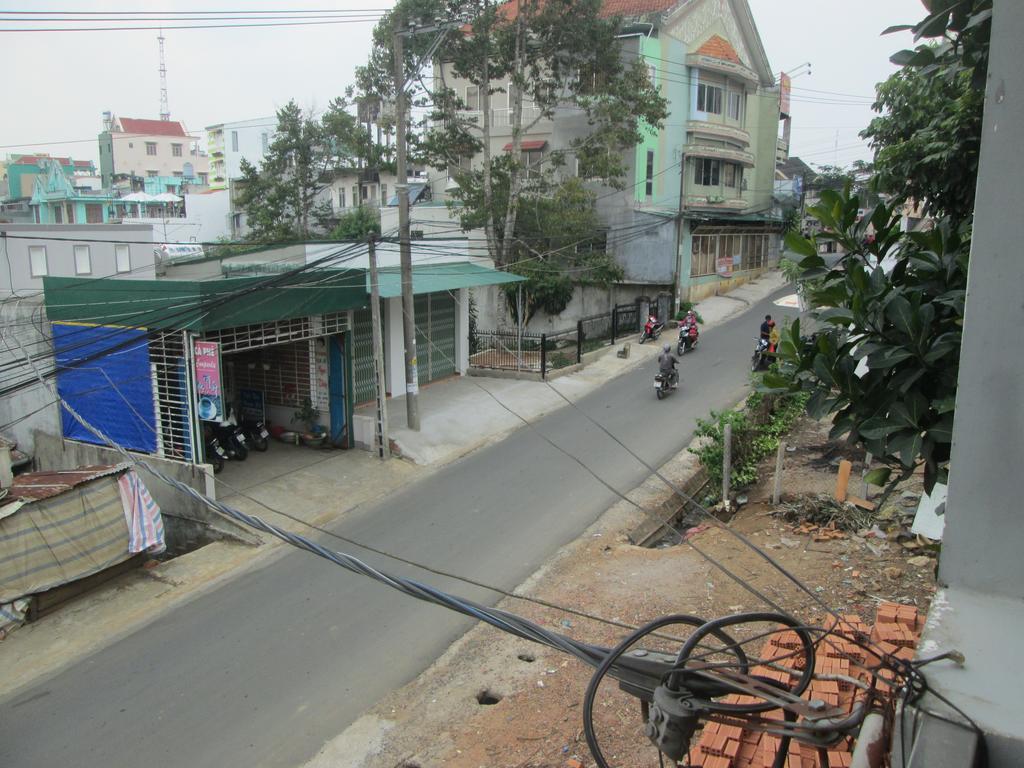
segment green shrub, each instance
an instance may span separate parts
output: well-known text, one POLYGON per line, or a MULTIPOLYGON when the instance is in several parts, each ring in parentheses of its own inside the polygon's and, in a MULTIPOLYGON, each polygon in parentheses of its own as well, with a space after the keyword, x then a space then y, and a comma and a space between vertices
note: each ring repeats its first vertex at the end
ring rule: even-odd
POLYGON ((732 424, 732 466, 730 488, 740 488, 750 485, 758 479, 757 472, 759 462, 777 450, 780 438, 787 433, 799 416, 804 413, 807 399, 805 395, 771 394, 756 392, 747 399, 745 410, 711 411, 711 419, 698 419, 696 436, 708 438, 701 446, 690 451, 696 455, 710 477, 710 490, 718 500, 721 492, 724 451, 724 432, 726 424, 732 424))
POLYGON ((674 317, 677 321, 682 320, 690 309, 694 310, 698 323, 703 324, 704 322, 702 316, 695 309, 695 303, 688 301, 682 301, 680 304, 680 308, 674 317))

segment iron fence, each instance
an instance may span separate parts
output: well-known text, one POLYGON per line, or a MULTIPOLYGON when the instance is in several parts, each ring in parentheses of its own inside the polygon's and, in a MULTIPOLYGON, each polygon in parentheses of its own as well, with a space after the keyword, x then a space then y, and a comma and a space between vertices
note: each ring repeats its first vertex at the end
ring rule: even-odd
POLYGON ((477 329, 475 350, 470 356, 470 364, 475 367, 504 370, 543 372, 542 358, 544 334, 520 333, 516 330, 481 330, 477 329))
POLYGON ((638 332, 642 326, 640 302, 615 306, 610 312, 592 315, 579 320, 574 328, 544 334, 528 333, 519 334, 517 330, 477 330, 470 362, 475 367, 501 370, 539 372, 544 379, 550 371, 581 363, 583 354, 615 343, 638 332))

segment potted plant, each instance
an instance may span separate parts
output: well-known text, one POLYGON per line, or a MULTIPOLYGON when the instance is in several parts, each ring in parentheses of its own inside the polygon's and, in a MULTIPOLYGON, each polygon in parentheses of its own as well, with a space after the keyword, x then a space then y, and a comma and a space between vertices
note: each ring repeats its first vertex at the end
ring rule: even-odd
POLYGON ((305 425, 306 431, 301 436, 302 443, 312 447, 318 447, 323 444, 326 434, 324 428, 317 423, 320 413, 309 397, 305 397, 302 401, 299 409, 294 412, 292 421, 305 425))

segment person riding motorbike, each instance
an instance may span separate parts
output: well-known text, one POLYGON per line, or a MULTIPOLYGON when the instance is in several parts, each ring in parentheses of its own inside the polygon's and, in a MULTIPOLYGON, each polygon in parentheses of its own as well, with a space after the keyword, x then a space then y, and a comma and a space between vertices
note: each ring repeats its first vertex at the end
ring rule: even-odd
POLYGON ((774 343, 772 342, 772 338, 775 327, 775 322, 769 313, 765 318, 760 327, 760 339, 764 342, 766 342, 768 351, 774 353, 774 343))
POLYGON ((678 360, 672 353, 671 345, 667 343, 663 345, 662 350, 658 357, 660 373, 664 376, 669 376, 668 381, 673 388, 677 386, 678 382, 678 374, 676 368, 678 360))
POLYGON ((691 345, 695 345, 699 335, 699 331, 696 313, 691 308, 687 313, 680 325, 680 337, 688 336, 691 341, 691 345))

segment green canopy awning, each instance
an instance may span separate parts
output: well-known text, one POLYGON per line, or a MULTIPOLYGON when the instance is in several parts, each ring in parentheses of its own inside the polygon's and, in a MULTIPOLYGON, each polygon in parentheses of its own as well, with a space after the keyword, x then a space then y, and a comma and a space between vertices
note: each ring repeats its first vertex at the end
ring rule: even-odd
POLYGON ((227 278, 201 281, 176 280, 44 277, 44 291, 48 320, 53 321, 154 329, 189 329, 199 332, 348 310, 366 306, 365 270, 312 270, 296 275, 227 278))
MULTIPOLYGON (((451 262, 435 264, 413 264, 413 294, 422 294, 473 287, 525 281, 523 277, 470 262, 451 262)), ((401 296, 401 276, 399 267, 387 267, 379 270, 379 290, 382 298, 392 298, 401 296)), ((366 278, 366 291, 370 291, 371 286, 368 272, 366 278)))

